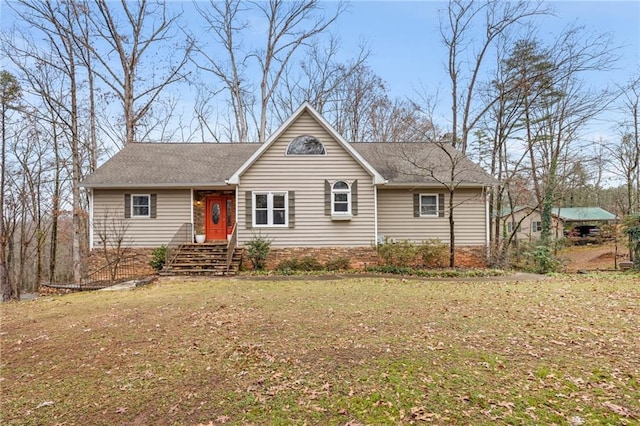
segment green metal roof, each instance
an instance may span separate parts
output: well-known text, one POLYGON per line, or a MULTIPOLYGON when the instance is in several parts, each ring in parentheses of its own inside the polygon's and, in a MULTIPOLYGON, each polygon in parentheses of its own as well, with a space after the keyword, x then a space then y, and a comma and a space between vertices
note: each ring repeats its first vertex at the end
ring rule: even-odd
POLYGON ((552 208, 552 215, 557 216, 564 221, 611 221, 616 220, 616 215, 613 214, 599 207, 573 207, 569 208, 552 208))

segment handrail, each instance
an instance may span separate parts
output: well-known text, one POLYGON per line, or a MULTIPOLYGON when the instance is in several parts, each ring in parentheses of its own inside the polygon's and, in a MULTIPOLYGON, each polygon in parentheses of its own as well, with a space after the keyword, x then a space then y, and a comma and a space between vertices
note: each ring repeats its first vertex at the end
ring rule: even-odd
POLYGON ((237 224, 234 224, 232 233, 230 238, 227 243, 227 256, 226 271, 228 275, 231 264, 233 260, 233 256, 237 245, 237 224))
POLYGON ((135 253, 134 255, 118 256, 107 264, 100 267, 95 270, 88 273, 82 278, 79 287, 81 288, 87 284, 99 281, 110 281, 137 276, 134 260, 136 257, 135 253))
POLYGON ((193 241, 193 224, 189 222, 190 223, 183 223, 180 227, 176 232, 167 246, 166 259, 166 266, 170 265, 175 259, 181 246, 185 244, 193 241))

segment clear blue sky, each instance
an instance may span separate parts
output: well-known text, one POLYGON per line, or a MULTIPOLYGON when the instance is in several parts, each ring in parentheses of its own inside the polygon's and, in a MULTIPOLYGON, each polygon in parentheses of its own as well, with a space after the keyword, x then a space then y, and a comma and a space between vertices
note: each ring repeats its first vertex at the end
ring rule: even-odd
MULTIPOLYGON (((358 40, 367 41, 372 53, 369 62, 374 71, 386 81, 393 96, 411 96, 423 85, 432 91, 439 90, 439 100, 445 103, 450 86, 444 68, 447 53, 442 44, 439 29, 439 11, 446 8, 446 1, 352 1, 348 12, 341 17, 334 30, 341 38, 346 55, 355 52, 358 40)), ((640 73, 640 1, 555 1, 546 3, 555 10, 555 16, 549 16, 539 19, 539 37, 550 39, 571 24, 586 27, 587 31, 612 34, 614 46, 619 47, 620 60, 616 70, 592 74, 589 84, 597 87, 609 83, 624 83, 634 73, 640 73)))

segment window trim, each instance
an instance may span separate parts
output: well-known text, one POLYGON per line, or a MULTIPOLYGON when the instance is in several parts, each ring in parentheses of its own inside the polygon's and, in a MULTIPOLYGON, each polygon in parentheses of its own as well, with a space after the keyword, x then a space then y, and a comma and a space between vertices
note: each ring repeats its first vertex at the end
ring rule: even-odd
MULTIPOLYGON (((151 194, 131 194, 130 218, 135 219, 147 219, 151 218, 151 194), (147 215, 135 214, 135 210, 136 204, 134 203, 135 197, 146 197, 147 201, 147 215)), ((141 205, 137 205, 139 207, 144 207, 141 205)))
MULTIPOLYGON (((352 183, 348 181, 344 180, 337 180, 331 183, 331 209, 330 213, 333 220, 344 220, 352 218, 352 183), (347 210, 345 211, 336 211, 336 198, 335 200, 337 194, 346 194, 347 198, 346 202, 347 210), (336 189, 335 185, 339 183, 343 183, 347 185, 347 189, 336 189)), ((337 204, 345 204, 345 202, 340 202, 337 204)))
MULTIPOLYGON (((263 228, 285 228, 289 227, 289 191, 253 191, 251 196, 252 206, 251 210, 252 214, 252 227, 263 228), (267 206, 266 210, 267 214, 267 224, 256 224, 256 210, 257 206, 256 197, 260 195, 267 195, 267 206), (274 212, 273 197, 276 196, 284 196, 284 224, 273 224, 274 212)), ((282 210, 279 207, 278 210, 282 210)))
POLYGON ((541 232, 542 230, 542 221, 532 221, 532 232, 541 232))
POLYGON ((440 212, 439 199, 439 194, 435 193, 419 193, 419 206, 418 204, 419 211, 419 217, 431 218, 432 217, 440 217, 439 210, 440 212), (423 208, 422 210, 423 202, 423 197, 433 197, 435 200, 435 210, 433 214, 423 214, 423 208))

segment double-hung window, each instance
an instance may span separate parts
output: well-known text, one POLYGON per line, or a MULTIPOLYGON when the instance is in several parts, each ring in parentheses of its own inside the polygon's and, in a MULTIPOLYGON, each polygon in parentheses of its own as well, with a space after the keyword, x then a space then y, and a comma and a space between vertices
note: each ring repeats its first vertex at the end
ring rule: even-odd
POLYGON ((288 192, 253 192, 253 226, 288 226, 288 192))
POLYGON ((541 232, 542 230, 542 222, 540 221, 533 221, 532 224, 532 231, 535 232, 541 232))
POLYGON ((429 217, 433 216, 437 217, 439 212, 438 197, 436 194, 420 194, 420 217, 429 217))
POLYGON ((150 218, 150 194, 140 195, 135 194, 131 196, 131 217, 133 218, 137 217, 142 218, 150 218))
POLYGON ((331 194, 331 212, 332 216, 351 216, 351 187, 347 182, 341 181, 337 181, 332 185, 331 194))

